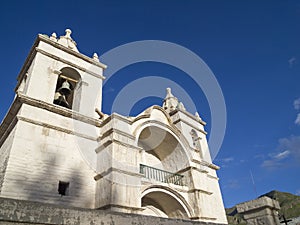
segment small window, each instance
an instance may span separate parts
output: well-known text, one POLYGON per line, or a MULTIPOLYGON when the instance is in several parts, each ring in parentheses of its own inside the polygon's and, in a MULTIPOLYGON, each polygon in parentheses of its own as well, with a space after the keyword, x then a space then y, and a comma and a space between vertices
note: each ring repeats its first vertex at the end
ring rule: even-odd
POLYGON ((69 188, 69 184, 71 183, 67 182, 59 181, 58 188, 58 193, 63 196, 66 195, 68 195, 69 188))

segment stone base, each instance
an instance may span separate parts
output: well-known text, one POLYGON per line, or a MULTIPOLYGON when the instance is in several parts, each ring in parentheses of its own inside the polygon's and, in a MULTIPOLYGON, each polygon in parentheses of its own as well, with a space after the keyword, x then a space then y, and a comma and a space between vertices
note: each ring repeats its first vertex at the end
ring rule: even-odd
MULTIPOLYGON (((58 224, 83 225, 102 225, 106 224, 115 225, 188 225, 218 225, 215 223, 209 223, 192 221, 186 220, 162 218, 149 216, 145 216, 133 214, 119 213, 101 210, 85 209, 61 206, 41 203, 26 201, 4 198, 0 198, 0 225, 22 225, 26 224, 35 225, 50 224, 54 225, 58 224)), ((219 225, 224 225, 226 224, 217 224, 219 225)))

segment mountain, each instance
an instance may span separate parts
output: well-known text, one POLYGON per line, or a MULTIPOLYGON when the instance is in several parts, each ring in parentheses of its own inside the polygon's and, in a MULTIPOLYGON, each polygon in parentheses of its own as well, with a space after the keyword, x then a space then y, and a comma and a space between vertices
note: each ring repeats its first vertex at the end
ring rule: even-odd
MULTIPOLYGON (((300 196, 294 195, 290 193, 273 190, 274 191, 272 191, 258 197, 260 197, 267 196, 278 201, 280 205, 281 208, 279 212, 280 215, 284 215, 287 219, 291 218, 295 218, 300 216, 300 196)), ((226 209, 227 219, 228 217, 228 223, 234 225, 245 225, 246 223, 242 218, 242 216, 238 213, 237 212, 236 206, 229 208, 226 209)))

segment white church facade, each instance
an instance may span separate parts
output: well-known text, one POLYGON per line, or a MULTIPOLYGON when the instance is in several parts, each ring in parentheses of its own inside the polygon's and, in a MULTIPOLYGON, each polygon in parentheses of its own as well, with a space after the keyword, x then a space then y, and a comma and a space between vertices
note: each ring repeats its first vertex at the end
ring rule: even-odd
POLYGON ((100 62, 96 54, 92 57, 85 56, 79 52, 71 35, 71 30, 67 29, 66 34, 58 38, 55 34, 38 36, 19 74, 15 98, 0 127, 0 197, 101 210, 107 210, 169 218, 177 218, 198 221, 227 224, 222 197, 216 172, 220 168, 212 163, 206 138, 205 123, 199 116, 190 114, 168 88, 166 97, 161 106, 152 106, 135 117, 124 116, 114 113, 108 116, 102 112, 102 83, 104 79, 106 65, 100 62))

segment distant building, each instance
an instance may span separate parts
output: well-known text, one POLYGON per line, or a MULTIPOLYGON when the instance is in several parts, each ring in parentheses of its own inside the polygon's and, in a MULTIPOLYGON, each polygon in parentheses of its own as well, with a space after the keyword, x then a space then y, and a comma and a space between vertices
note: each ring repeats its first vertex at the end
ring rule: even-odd
POLYGON ((79 53, 75 42, 71 36, 71 32, 68 28, 65 35, 58 38, 54 32, 51 37, 42 34, 38 36, 19 74, 15 98, 0 127, 0 197, 93 209, 99 209, 156 216, 160 217, 189 219, 199 221, 218 223, 227 223, 225 212, 216 172, 220 168, 212 163, 203 122, 197 113, 195 116, 185 110, 183 105, 167 88, 167 95, 162 106, 153 106, 147 109, 136 117, 127 117, 116 114, 108 115, 103 114, 101 109, 103 72, 106 66, 100 62, 96 54, 91 58, 79 53))

